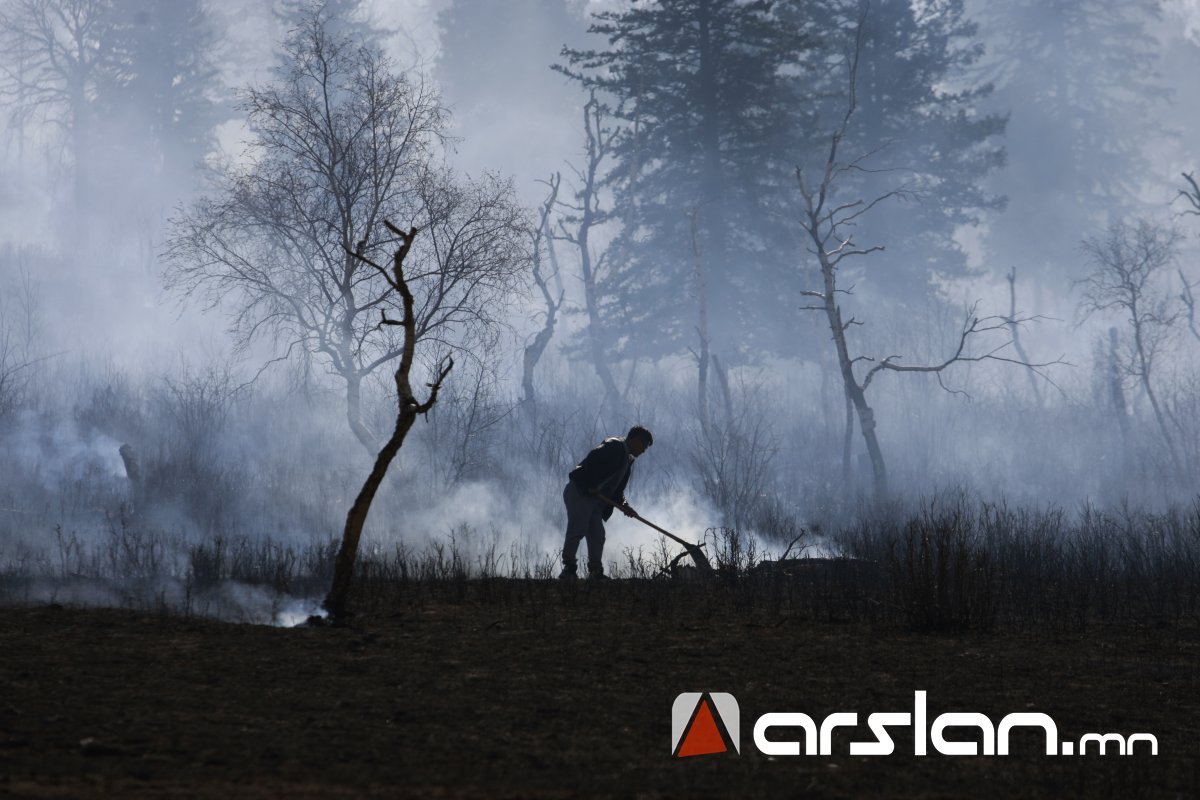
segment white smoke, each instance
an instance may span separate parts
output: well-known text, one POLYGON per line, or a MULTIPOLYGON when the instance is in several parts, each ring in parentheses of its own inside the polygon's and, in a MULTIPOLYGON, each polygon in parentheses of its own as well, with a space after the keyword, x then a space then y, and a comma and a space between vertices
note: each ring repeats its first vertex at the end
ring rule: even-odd
POLYGON ((49 420, 32 410, 23 410, 18 416, 15 426, 3 439, 2 446, 6 459, 33 478, 46 490, 55 490, 65 485, 89 477, 126 478, 125 468, 119 453, 120 443, 111 437, 95 431, 82 431, 74 421, 62 418, 49 420))
POLYGON ((71 575, 58 578, 46 576, 23 579, 10 578, 0 582, 0 603, 7 605, 59 605, 78 608, 121 608, 148 611, 161 611, 237 623, 292 627, 302 624, 313 616, 324 618, 326 614, 319 599, 296 597, 267 588, 234 581, 226 581, 200 591, 190 588, 185 581, 170 577, 157 577, 146 581, 134 582, 71 575))

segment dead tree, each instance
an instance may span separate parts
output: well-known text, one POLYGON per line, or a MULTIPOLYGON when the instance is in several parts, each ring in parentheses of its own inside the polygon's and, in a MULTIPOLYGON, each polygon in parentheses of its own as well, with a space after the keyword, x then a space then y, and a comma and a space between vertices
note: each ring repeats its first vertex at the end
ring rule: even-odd
POLYGON ((621 405, 623 401, 607 361, 601 336, 600 296, 596 274, 603 269, 607 251, 593 261, 590 237, 594 229, 608 220, 609 212, 601 207, 599 194, 601 181, 600 170, 611 149, 618 132, 603 126, 603 109, 593 93, 583 108, 585 139, 585 163, 582 169, 571 167, 576 175, 575 203, 562 205, 571 212, 559 221, 560 237, 575 246, 579 255, 586 313, 588 318, 588 344, 594 368, 604 388, 605 394, 610 404, 621 405))
MULTIPOLYGON (((1197 328, 1193 290, 1198 283, 1188 281, 1181 269, 1178 273, 1182 286, 1180 298, 1185 307, 1189 330, 1196 339, 1200 342, 1200 329, 1197 328)), ((1185 173, 1181 175, 1187 184, 1187 188, 1179 190, 1179 194, 1191 207, 1184 210, 1181 214, 1200 216, 1200 186, 1192 173, 1185 173)))
MULTIPOLYGON (((166 249, 166 285, 186 300, 196 296, 209 307, 220 306, 230 314, 230 332, 243 350, 257 339, 267 339, 276 346, 276 359, 315 359, 343 383, 348 427, 368 453, 375 453, 380 442, 363 415, 363 382, 400 355, 403 345, 392 330, 375 325, 380 310, 396 309, 396 294, 357 258, 370 253, 361 249, 382 219, 409 219, 427 230, 427 217, 438 213, 426 200, 455 190, 434 185, 448 178, 433 167, 448 115, 432 88, 403 74, 380 50, 334 36, 317 6, 285 42, 283 58, 269 84, 246 91, 242 105, 256 140, 249 164, 229 164, 217 177, 216 188, 172 221, 166 249)), ((504 191, 492 191, 496 204, 505 202, 504 191)))
POLYGON ((415 300, 404 273, 404 262, 418 233, 416 227, 404 232, 385 219, 384 225, 399 238, 400 245, 394 253, 390 272, 360 253, 350 251, 353 257, 372 268, 384 278, 401 299, 402 316, 399 320, 391 319, 382 310, 380 325, 398 327, 402 332, 401 354, 394 376, 398 409, 393 433, 377 454, 373 467, 348 512, 340 548, 336 560, 332 585, 323 606, 334 619, 345 617, 359 542, 371 505, 391 463, 401 448, 410 429, 418 417, 425 414, 435 405, 440 388, 453 367, 453 359, 450 355, 443 359, 432 382, 427 384, 429 392, 424 401, 418 400, 411 385, 411 374, 414 364, 418 339, 417 320, 414 310, 415 300))
POLYGON ((1166 347, 1182 312, 1163 284, 1163 275, 1175 259, 1180 235, 1174 228, 1141 218, 1133 225, 1117 221, 1109 225, 1105 233, 1085 239, 1081 247, 1094 270, 1075 284, 1083 289, 1079 305, 1083 321, 1096 314, 1116 313, 1125 316, 1130 334, 1125 352, 1121 354, 1121 366, 1127 377, 1133 379, 1146 396, 1173 466, 1177 471, 1182 463, 1154 385, 1155 368, 1159 357, 1166 347))
POLYGON ((1183 306, 1189 330, 1195 339, 1200 340, 1200 330, 1197 326, 1195 308, 1196 303, 1193 294, 1193 290, 1197 284, 1188 281, 1182 270, 1177 271, 1181 282, 1182 288, 1179 298, 1183 306))
MULTIPOLYGON (((1010 334, 1015 352, 1020 360, 1025 362, 1029 360, 1020 340, 1020 326, 1017 321, 1018 317, 1016 307, 1016 292, 1015 288, 1016 276, 1016 270, 1013 266, 1006 278, 1009 285, 1010 305, 1008 319, 1010 330, 1010 334)), ((1036 372, 1030 368, 1027 373, 1036 404, 1040 409, 1042 406, 1042 399, 1036 372)))
MULTIPOLYGON (((944 383, 943 373, 955 364, 988 360, 1008 362, 1039 371, 1062 360, 1038 364, 1003 355, 1012 342, 1011 337, 994 343, 995 336, 1032 319, 977 315, 975 304, 967 310, 955 351, 940 363, 924 365, 901 365, 899 355, 889 355, 881 359, 864 355, 852 355, 846 332, 853 326, 866 324, 854 316, 844 317, 839 298, 851 296, 854 289, 838 286, 839 268, 844 260, 884 251, 883 245, 859 246, 852 236, 856 224, 882 202, 913 194, 904 184, 873 197, 839 202, 833 199, 846 177, 860 172, 875 171, 867 166, 870 159, 886 148, 885 144, 845 161, 840 150, 857 107, 857 71, 863 45, 865 16, 859 16, 846 62, 847 86, 845 111, 830 138, 823 165, 812 179, 801 166, 796 171, 802 205, 800 223, 810 251, 817 259, 823 288, 801 293, 816 302, 801 308, 824 313, 834 345, 847 404, 847 441, 856 415, 872 467, 876 499, 883 500, 888 496, 887 468, 877 434, 875 414, 865 395, 873 379, 882 371, 934 373, 943 389, 959 394, 944 383), (993 340, 992 345, 977 355, 970 346, 980 340, 993 340), (861 363, 871 364, 860 380, 855 369, 861 363)), ((846 444, 844 471, 848 472, 849 448, 846 444)))
POLYGON ((0 10, 0 99, 4 99, 11 123, 20 126, 42 121, 49 123, 62 138, 64 155, 69 159, 74 181, 74 200, 77 207, 90 197, 91 184, 88 173, 95 159, 97 98, 103 87, 123 81, 128 68, 119 61, 110 0, 15 0, 0 10))
POLYGON ((697 323, 695 327, 698 339, 698 350, 689 349, 697 363, 698 371, 697 394, 697 409, 702 431, 705 437, 709 436, 712 423, 709 398, 708 379, 711 358, 708 316, 708 276, 703 252, 700 246, 698 225, 699 207, 693 206, 688 212, 690 227, 690 238, 693 269, 694 289, 697 301, 697 323))
POLYGON ((732 430, 734 423, 734 413, 733 402, 728 373, 714 353, 711 358, 713 370, 717 380, 723 403, 725 427, 732 430))
POLYGON ((548 279, 558 279, 558 273, 550 222, 561 183, 561 174, 555 173, 545 182, 549 190, 547 198, 541 207, 537 224, 531 233, 531 250, 532 278, 542 297, 545 307, 543 326, 526 345, 523 352, 522 402, 531 407, 535 403, 534 370, 553 336, 558 313, 563 303, 565 292, 561 287, 556 298, 551 294, 548 279), (543 250, 550 261, 551 269, 549 274, 543 274, 542 263, 543 250))
POLYGON ((1109 403, 1116 418, 1121 436, 1123 450, 1127 453, 1129 438, 1129 422, 1128 411, 1124 388, 1124 376, 1121 364, 1119 342, 1119 334, 1116 327, 1110 327, 1108 333, 1107 366, 1106 373, 1109 403))

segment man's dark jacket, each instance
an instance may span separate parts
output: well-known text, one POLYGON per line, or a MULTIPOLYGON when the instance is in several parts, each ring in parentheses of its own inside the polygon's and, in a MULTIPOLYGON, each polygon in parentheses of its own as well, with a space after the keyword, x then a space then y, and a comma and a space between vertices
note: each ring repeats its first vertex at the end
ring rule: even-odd
MULTIPOLYGON (((624 439, 617 436, 606 440, 589 452, 581 462, 569 474, 569 478, 586 497, 594 489, 599 489, 624 469, 624 473, 615 486, 605 487, 605 496, 620 505, 625 503, 624 491, 632 471, 632 459, 624 439)), ((611 516, 614 507, 604 502, 605 507, 601 517, 606 520, 611 516)))

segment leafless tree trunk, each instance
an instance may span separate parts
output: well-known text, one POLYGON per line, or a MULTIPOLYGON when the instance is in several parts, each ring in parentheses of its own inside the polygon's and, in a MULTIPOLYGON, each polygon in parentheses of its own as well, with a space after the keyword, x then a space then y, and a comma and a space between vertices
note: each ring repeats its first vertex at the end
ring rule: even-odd
POLYGON ((593 94, 583 108, 586 149, 586 162, 583 169, 574 169, 579 183, 576 192, 576 205, 563 204, 573 213, 559 222, 562 238, 574 245, 579 253, 585 304, 589 328, 589 347, 594 368, 602 384, 609 404, 623 406, 623 399, 608 365, 600 335, 601 323, 596 273, 603 265, 605 253, 593 264, 590 235, 594 227, 607 220, 609 213, 601 209, 599 197, 599 170, 610 149, 617 132, 603 127, 603 115, 601 105, 593 94), (568 229, 567 222, 574 228, 568 229))
POLYGON ((394 374, 398 408, 395 426, 391 435, 377 454, 374 464, 347 515, 342 541, 336 560, 333 582, 324 602, 325 608, 334 619, 345 617, 360 538, 372 503, 391 463, 401 448, 408 433, 417 417, 427 413, 436 403, 439 390, 453 366, 452 356, 442 362, 435 380, 429 384, 429 394, 424 402, 419 402, 413 392, 410 378, 418 339, 413 296, 404 274, 403 265, 417 233, 416 227, 404 232, 385 220, 386 227, 401 240, 401 244, 394 254, 390 273, 360 254, 354 256, 382 274, 401 298, 403 315, 400 320, 392 320, 384 314, 380 324, 400 327, 403 333, 402 348, 399 364, 394 374))
POLYGON ((874 411, 867 402, 864 389, 854 374, 854 364, 863 357, 851 358, 846 338, 846 330, 852 325, 861 323, 853 317, 845 321, 835 298, 838 292, 848 292, 837 287, 836 278, 837 264, 847 255, 861 255, 884 248, 876 247, 861 251, 851 250, 834 253, 826 249, 828 240, 821 219, 825 214, 823 201, 807 189, 802 172, 797 172, 805 200, 807 221, 802 224, 814 243, 821 270, 824 287, 823 291, 804 292, 805 296, 817 298, 821 305, 808 307, 824 311, 832 334, 847 403, 856 413, 872 466, 876 496, 882 500, 888 496, 887 471, 876 432, 874 411))
POLYGON ((557 202, 557 197, 561 182, 561 175, 555 172, 546 183, 549 188, 548 196, 541 208, 537 225, 532 232, 532 276, 545 304, 545 317, 542 328, 525 347, 523 353, 523 404, 532 407, 535 403, 534 370, 553 336, 558 314, 566 294, 560 286, 557 299, 552 296, 547 279, 559 279, 553 241, 549 219, 557 202), (543 244, 551 264, 551 272, 549 276, 543 274, 542 267, 543 244))
POLYGON ((837 287, 837 269, 843 259, 884 250, 879 246, 862 249, 853 246, 848 236, 833 248, 829 247, 841 230, 878 203, 900 192, 893 192, 877 198, 868 204, 860 201, 829 208, 830 192, 838 177, 857 164, 845 165, 839 163, 839 149, 857 105, 857 68, 863 42, 863 18, 856 27, 853 49, 848 58, 848 88, 846 110, 839 126, 832 134, 823 172, 817 185, 810 185, 802 168, 797 168, 796 174, 804 206, 801 224, 818 260, 823 286, 822 291, 810 291, 803 294, 817 300, 818 304, 807 308, 824 312, 831 332, 847 404, 857 412, 861 430, 872 464, 876 496, 882 500, 888 493, 887 471, 876 433, 874 414, 854 373, 855 359, 851 358, 846 339, 846 330, 852 325, 860 323, 852 317, 844 321, 837 299, 837 295, 850 292, 837 287))
POLYGON ((707 274, 704 256, 699 244, 698 231, 698 208, 694 207, 689 210, 694 286, 697 302, 697 322, 698 350, 691 351, 697 362, 698 371, 697 394, 697 408, 702 431, 705 436, 709 435, 712 422, 709 399, 708 375, 711 356, 708 320, 708 297, 707 274))
MULTIPOLYGON (((1200 330, 1197 326, 1195 310, 1195 300, 1192 291, 1197 284, 1188 281, 1181 269, 1178 274, 1182 284, 1181 300, 1185 306, 1189 330, 1196 339, 1200 342, 1200 330)), ((1192 173, 1185 173, 1181 175, 1187 184, 1187 188, 1179 190, 1179 194, 1191 207, 1181 213, 1187 215, 1200 216, 1200 186, 1192 173)))
POLYGON ((912 194, 904 185, 868 200, 860 199, 837 203, 832 199, 839 181, 848 174, 866 169, 864 162, 885 148, 886 144, 848 161, 841 161, 839 151, 857 107, 857 67, 863 43, 865 15, 859 17, 846 63, 848 80, 845 112, 830 138, 830 143, 815 184, 800 166, 796 171, 802 203, 800 224, 819 265, 823 288, 801 293, 816 302, 803 308, 824 313, 831 334, 848 408, 855 412, 872 467, 876 499, 883 500, 888 496, 888 473, 876 430, 875 412, 867 401, 866 390, 880 371, 935 373, 942 387, 948 391, 941 374, 954 364, 987 360, 1003 361, 1037 369, 1049 366, 1006 357, 1001 352, 1011 344, 1011 339, 974 356, 967 345, 977 339, 1008 330, 1028 319, 976 316, 976 306, 967 310, 955 352, 941 363, 926 365, 901 365, 897 354, 880 359, 851 355, 846 333, 852 326, 865 324, 852 316, 845 318, 838 300, 840 296, 850 297, 852 290, 838 286, 838 268, 845 259, 884 251, 882 246, 858 247, 852 238, 856 222, 885 200, 912 194), (873 362, 860 382, 854 371, 858 362, 873 362))
POLYGON ((1116 312, 1126 315, 1131 335, 1128 350, 1122 360, 1123 370, 1141 387, 1149 402, 1173 468, 1178 472, 1182 463, 1163 408, 1154 386, 1155 364, 1172 334, 1181 312, 1175 302, 1160 284, 1160 276, 1174 259, 1180 236, 1175 229, 1143 219, 1130 226, 1120 221, 1110 224, 1105 234, 1084 240, 1081 249, 1093 264, 1093 272, 1076 283, 1083 288, 1080 307, 1085 319, 1095 313, 1116 312))
POLYGON ((1108 333, 1108 373, 1109 399, 1114 413, 1117 419, 1122 439, 1123 446, 1127 446, 1129 434, 1129 424, 1127 404, 1124 391, 1123 376, 1119 354, 1119 335, 1116 327, 1110 327, 1108 333))
POLYGON ((1186 188, 1180 190, 1179 194, 1192 208, 1186 209, 1181 213, 1187 215, 1191 215, 1200 216, 1200 187, 1193 173, 1184 173, 1182 176, 1187 184, 1186 188))
MULTIPOLYGON (((1013 266, 1006 278, 1009 284, 1010 308, 1008 317, 1011 336, 1015 352, 1021 361, 1028 362, 1029 360, 1019 338, 1020 327, 1017 323, 1016 298, 1015 286, 1016 276, 1016 270, 1013 266)), ((1040 389, 1037 382, 1037 373, 1030 368, 1027 373, 1036 404, 1040 409, 1043 405, 1040 389)))
POLYGON ((723 237, 715 233, 726 218, 724 204, 721 132, 715 121, 720 118, 719 107, 721 102, 717 73, 717 60, 713 29, 713 11, 706 2, 697 6, 696 78, 698 83, 700 115, 711 122, 701 127, 698 144, 701 152, 701 180, 705 217, 702 225, 700 204, 694 205, 689 209, 690 232, 693 262, 699 351, 696 355, 698 369, 697 380, 698 408, 702 429, 707 432, 712 423, 709 395, 709 376, 711 339, 709 324, 709 268, 714 263, 719 270, 728 266, 723 237), (701 246, 702 228, 705 235, 706 247, 701 246))
POLYGON ((98 90, 105 82, 121 82, 129 72, 118 62, 113 40, 110 0, 15 0, 0 11, 0 97, 7 100, 12 121, 20 125, 39 119, 49 122, 63 137, 64 151, 69 154, 73 179, 73 199, 77 210, 87 200, 92 189, 89 170, 94 166, 90 151, 93 136, 94 106, 98 90))
POLYGON ((362 418, 362 375, 356 370, 351 370, 345 375, 346 389, 346 413, 348 425, 358 441, 370 451, 379 443, 376 435, 365 423, 362 418))
POLYGON ((1197 285, 1188 281, 1182 270, 1178 270, 1178 275, 1182 285, 1181 293, 1179 298, 1184 306, 1189 330, 1195 339, 1200 342, 1200 330, 1197 326, 1195 308, 1196 304, 1192 290, 1197 285))
POLYGON ((726 428, 733 428, 735 414, 732 393, 727 372, 715 354, 711 356, 713 370, 721 394, 726 428))
POLYGON ((845 393, 845 417, 842 456, 842 470, 844 483, 849 486, 853 478, 852 463, 853 452, 854 420, 855 409, 849 393, 845 393))
POLYGON ((448 350, 469 350, 468 341, 500 324, 491 301, 510 297, 519 273, 528 268, 520 241, 528 227, 508 182, 488 174, 468 181, 457 176, 439 159, 447 113, 433 88, 399 70, 380 49, 334 36, 319 8, 315 6, 286 42, 284 57, 269 84, 248 90, 243 105, 256 140, 251 161, 220 173, 216 189, 173 220, 166 250, 168 288, 226 310, 239 348, 265 338, 277 348, 275 361, 299 358, 321 361, 344 387, 345 414, 350 431, 369 454, 377 453, 381 437, 367 425, 362 411, 369 378, 401 356, 403 343, 393 327, 377 325, 380 313, 397 313, 400 302, 395 291, 364 263, 389 257, 369 240, 382 219, 404 220, 424 231, 407 262, 408 281, 423 299, 414 312, 417 338, 438 340, 448 350))

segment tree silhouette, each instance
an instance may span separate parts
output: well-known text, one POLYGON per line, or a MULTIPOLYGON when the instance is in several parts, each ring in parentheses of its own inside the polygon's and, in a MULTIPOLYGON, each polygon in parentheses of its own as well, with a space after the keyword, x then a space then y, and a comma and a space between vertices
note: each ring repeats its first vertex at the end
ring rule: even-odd
POLYGON ((344 384, 347 424, 364 448, 374 455, 380 441, 363 416, 363 382, 404 352, 405 343, 393 327, 379 324, 380 315, 399 310, 402 301, 394 286, 366 264, 385 246, 370 237, 384 219, 406 219, 425 233, 408 257, 409 282, 424 298, 413 311, 414 334, 450 349, 469 348, 472 336, 484 335, 498 323, 490 301, 508 296, 520 271, 521 237, 526 224, 508 183, 491 176, 465 182, 436 162, 447 116, 432 88, 399 72, 379 49, 330 34, 319 8, 285 42, 285 58, 268 86, 248 90, 242 104, 255 137, 250 164, 226 166, 215 189, 174 221, 167 249, 169 289, 230 309, 231 330, 242 348, 263 336, 277 344, 277 358, 317 358, 344 384))
POLYGON ((401 352, 394 376, 398 409, 393 432, 377 454, 373 467, 348 512, 342 540, 336 559, 332 584, 323 605, 334 619, 345 617, 360 537, 373 500, 389 468, 417 417, 428 413, 437 402, 438 392, 454 365, 453 358, 447 355, 438 368, 432 382, 428 384, 429 392, 424 402, 417 400, 411 384, 411 374, 416 361, 416 349, 419 339, 416 315, 417 303, 404 272, 404 264, 418 232, 416 228, 403 231, 385 220, 384 224, 401 242, 393 254, 390 270, 359 254, 354 254, 354 258, 380 274, 401 299, 401 316, 398 320, 382 316, 381 325, 400 328, 402 332, 401 352))

